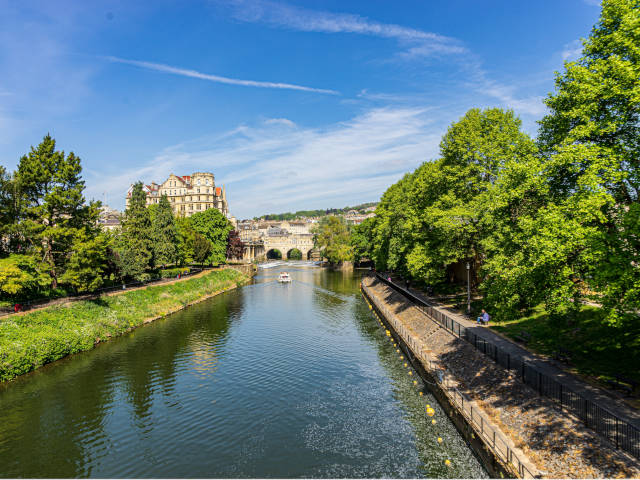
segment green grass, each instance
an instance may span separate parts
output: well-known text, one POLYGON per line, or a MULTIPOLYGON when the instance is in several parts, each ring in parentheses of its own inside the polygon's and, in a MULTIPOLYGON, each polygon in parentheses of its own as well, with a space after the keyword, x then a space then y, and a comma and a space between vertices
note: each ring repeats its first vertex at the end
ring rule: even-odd
POLYGON ((551 355, 560 348, 572 351, 570 363, 581 374, 597 377, 601 381, 611 379, 617 374, 640 381, 640 324, 637 320, 624 327, 611 327, 603 321, 603 312, 596 307, 584 306, 574 318, 549 316, 540 305, 530 315, 514 320, 495 323, 491 328, 513 339, 525 330, 532 336, 526 347, 542 354, 551 355))
POLYGON ((78 302, 46 308, 21 315, 13 315, 0 320, 0 382, 13 378, 70 354, 92 349, 97 341, 119 335, 141 324, 147 319, 166 314, 203 296, 246 281, 247 277, 233 269, 226 269, 167 285, 159 285, 111 296, 103 296, 95 300, 78 302))

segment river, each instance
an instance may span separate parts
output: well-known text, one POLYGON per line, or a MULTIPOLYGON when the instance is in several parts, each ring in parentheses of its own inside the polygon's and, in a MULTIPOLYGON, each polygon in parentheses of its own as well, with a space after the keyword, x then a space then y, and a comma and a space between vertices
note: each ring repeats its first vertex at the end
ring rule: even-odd
POLYGON ((251 285, 220 295, 103 344, 91 352, 74 355, 0 386, 0 476, 5 477, 414 477, 483 477, 487 474, 427 389, 412 376, 358 291, 359 274, 335 272, 300 264, 262 269, 251 285), (292 284, 278 284, 275 277, 285 267, 293 278, 292 284), (434 426, 424 410, 427 402, 436 409, 434 426))

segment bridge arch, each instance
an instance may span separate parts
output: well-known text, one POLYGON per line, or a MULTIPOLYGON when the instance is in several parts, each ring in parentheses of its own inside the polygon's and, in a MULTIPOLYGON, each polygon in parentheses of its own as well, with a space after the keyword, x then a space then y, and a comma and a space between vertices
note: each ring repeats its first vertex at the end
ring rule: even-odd
POLYGON ((279 260, 283 258, 282 252, 279 249, 275 248, 270 248, 266 253, 266 258, 269 259, 275 259, 279 260))
POLYGON ((296 247, 293 247, 287 251, 286 258, 290 260, 300 260, 304 259, 302 251, 296 247))

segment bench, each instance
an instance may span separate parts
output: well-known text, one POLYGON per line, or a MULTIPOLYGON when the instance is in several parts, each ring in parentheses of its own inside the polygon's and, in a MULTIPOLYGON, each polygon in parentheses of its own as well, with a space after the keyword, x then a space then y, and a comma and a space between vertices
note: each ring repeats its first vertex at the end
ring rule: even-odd
POLYGON ((565 348, 561 347, 557 349, 559 350, 554 351, 553 354, 553 358, 560 361, 568 364, 571 359, 572 352, 565 348))
POLYGON ((514 338, 518 341, 522 343, 526 344, 530 341, 532 337, 530 333, 525 330, 522 330, 518 336, 517 334, 514 338))

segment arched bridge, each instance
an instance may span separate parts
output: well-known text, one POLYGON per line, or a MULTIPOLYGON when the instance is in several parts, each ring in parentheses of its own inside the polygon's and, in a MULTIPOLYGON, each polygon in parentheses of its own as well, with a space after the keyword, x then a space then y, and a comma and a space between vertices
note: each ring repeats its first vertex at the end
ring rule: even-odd
POLYGON ((243 260, 248 261, 253 261, 254 259, 261 260, 268 258, 276 258, 273 254, 277 251, 280 252, 281 258, 286 259, 291 257, 291 252, 295 249, 301 252, 303 260, 307 260, 319 258, 319 256, 314 249, 313 234, 287 234, 285 235, 270 235, 263 238, 262 240, 254 242, 245 242, 245 250, 243 260))

